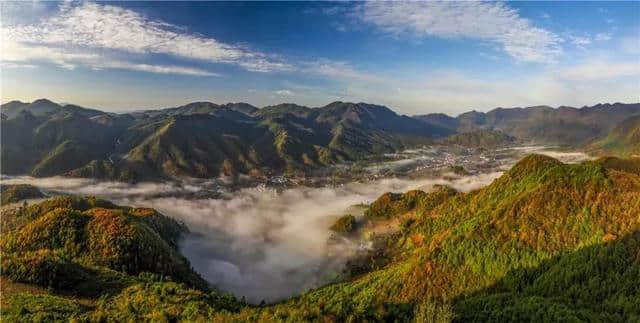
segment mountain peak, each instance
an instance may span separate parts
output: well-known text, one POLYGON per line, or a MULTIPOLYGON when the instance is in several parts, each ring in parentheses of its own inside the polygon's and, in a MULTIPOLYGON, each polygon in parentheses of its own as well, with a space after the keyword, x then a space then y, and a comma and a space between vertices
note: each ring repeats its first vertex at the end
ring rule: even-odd
POLYGON ((51 105, 57 105, 55 106, 59 105, 54 102, 45 98, 40 98, 42 99, 38 99, 32 102, 31 105, 44 105, 42 104, 51 105))
POLYGON ((14 105, 20 105, 27 104, 23 102, 18 100, 13 100, 8 102, 7 102, 1 105, 1 107, 11 106, 14 105))
POLYGON ((250 104, 243 102, 238 102, 236 103, 230 102, 223 105, 221 106, 249 115, 251 115, 260 109, 250 104))
POLYGON ((532 154, 527 156, 522 159, 511 168, 508 173, 512 177, 518 177, 529 174, 533 174, 542 170, 549 169, 547 168, 563 164, 559 160, 545 155, 539 154, 532 154))

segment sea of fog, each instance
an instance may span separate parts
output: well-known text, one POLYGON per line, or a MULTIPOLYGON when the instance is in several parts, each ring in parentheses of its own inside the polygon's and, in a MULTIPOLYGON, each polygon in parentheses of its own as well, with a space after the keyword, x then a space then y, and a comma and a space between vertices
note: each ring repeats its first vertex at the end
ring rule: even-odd
MULTIPOLYGON (((37 178, 21 176, 15 177, 3 177, 2 184, 31 183, 50 195, 62 193, 98 196, 122 205, 151 207, 186 224, 192 232, 181 242, 181 251, 204 278, 219 288, 256 303, 264 300, 268 302, 277 301, 331 281, 340 273, 347 259, 363 245, 349 240, 328 244, 331 233, 327 228, 351 206, 362 203, 369 203, 385 192, 402 192, 413 189, 429 190, 434 184, 445 184, 465 192, 488 185, 521 156, 531 152, 543 153, 567 162, 576 162, 590 158, 583 153, 568 153, 546 150, 540 147, 518 147, 512 157, 503 160, 498 166, 484 172, 463 176, 448 173, 438 177, 425 177, 381 178, 364 182, 353 182, 327 187, 295 187, 284 189, 275 189, 264 185, 221 192, 217 195, 201 194, 214 189, 205 182, 125 183, 61 177, 37 178)), ((391 167, 425 160, 414 152, 404 160, 400 159, 379 167, 391 167)))

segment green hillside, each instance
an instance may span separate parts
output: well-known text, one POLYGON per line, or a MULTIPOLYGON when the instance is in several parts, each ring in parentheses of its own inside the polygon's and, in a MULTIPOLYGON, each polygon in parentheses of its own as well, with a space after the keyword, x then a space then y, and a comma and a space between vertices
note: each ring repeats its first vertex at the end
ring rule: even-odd
MULTIPOLYGON (((441 199, 442 191, 426 194, 418 202, 411 202, 417 194, 389 198, 384 196, 373 204, 377 210, 386 210, 389 216, 401 216, 409 211, 417 216, 417 220, 399 234, 390 236, 386 245, 394 252, 394 260, 383 268, 354 278, 347 282, 335 284, 309 292, 285 303, 259 310, 247 310, 237 317, 244 320, 280 318, 291 321, 324 319, 385 321, 393 318, 421 321, 561 321, 565 320, 632 321, 640 318, 638 284, 640 265, 637 256, 640 251, 640 217, 640 172, 630 173, 616 166, 605 167, 600 162, 566 165, 547 157, 533 155, 523 159, 510 171, 487 187, 467 194, 443 194, 449 198, 441 199)), ((628 163, 638 164, 637 160, 628 163)))
POLYGON ((158 213, 154 209, 121 207, 100 199, 69 196, 59 196, 40 203, 3 212, 1 245, 2 249, 2 320, 11 322, 65 320, 94 308, 111 296, 128 292, 128 288, 155 285, 164 290, 189 287, 197 289, 189 292, 205 299, 215 297, 237 303, 234 299, 209 289, 208 284, 193 271, 189 263, 177 250, 178 239, 188 230, 183 225, 158 213))
POLYGON ((588 146, 589 151, 594 154, 604 155, 631 156, 640 156, 640 115, 625 119, 625 120, 620 123, 611 131, 607 137, 596 141, 588 146))
POLYGON ((517 141, 514 137, 508 135, 500 131, 483 129, 482 130, 478 130, 456 134, 441 140, 440 143, 447 145, 458 145, 473 148, 491 148, 502 147, 510 145, 514 145, 517 141))
POLYGON ((1 201, 1 205, 18 202, 22 200, 36 198, 40 198, 45 196, 38 188, 31 185, 25 184, 18 184, 16 185, 1 185, 0 188, 1 201))
POLYGON ((269 306, 248 306, 222 294, 203 290, 197 277, 172 246, 181 229, 179 225, 150 210, 142 211, 114 206, 99 200, 71 198, 54 199, 29 208, 3 237, 3 285, 10 291, 3 296, 3 314, 8 318, 75 318, 81 320, 111 320, 258 321, 413 321, 417 322, 520 321, 590 321, 627 322, 640 320, 640 159, 607 158, 579 164, 564 164, 546 156, 530 155, 487 187, 468 193, 460 193, 441 185, 431 192, 414 191, 403 194, 385 194, 371 205, 365 216, 378 223, 400 223, 397 229, 375 238, 378 242, 367 258, 376 265, 362 266, 344 281, 310 291, 298 297, 269 306), (145 248, 145 253, 156 255, 136 260, 131 248, 145 248), (140 272, 150 272, 172 278, 174 282, 160 281, 140 272), (87 283, 98 291, 92 295, 82 293, 87 283), (110 296, 97 298, 103 290, 111 290, 110 296), (146 259, 168 259, 160 265, 146 259), (122 252, 104 252, 123 245, 122 252), (60 290, 61 285, 76 294, 70 295, 60 290), (118 223, 115 228, 100 226, 106 223, 118 223), (55 274, 43 275, 42 267, 55 274), (38 266, 24 267, 27 262, 38 266), (51 287, 47 292, 39 287, 51 287))

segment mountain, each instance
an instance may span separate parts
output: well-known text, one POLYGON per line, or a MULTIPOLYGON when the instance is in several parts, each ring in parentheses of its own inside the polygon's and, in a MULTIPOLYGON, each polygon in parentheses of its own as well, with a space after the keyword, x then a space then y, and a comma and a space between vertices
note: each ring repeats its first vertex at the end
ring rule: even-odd
POLYGON ((440 114, 433 114, 414 116, 427 124, 445 127, 460 133, 483 129, 499 130, 522 141, 528 141, 541 144, 564 145, 577 147, 595 139, 604 137, 618 124, 627 118, 636 115, 640 115, 640 103, 631 104, 615 103, 613 104, 600 104, 590 107, 575 108, 562 106, 556 109, 546 106, 539 106, 523 108, 498 108, 485 113, 474 111, 461 114, 455 118, 440 114))
POLYGON ((37 176, 59 175, 76 168, 81 167, 95 159, 104 159, 108 157, 119 134, 132 124, 133 119, 127 116, 115 115, 71 105, 62 106, 47 100, 42 99, 29 104, 15 104, 3 105, 0 109, 4 113, 6 108, 7 119, 1 121, 2 148, 2 174, 31 174, 37 176))
MULTIPOLYGON (((565 164, 547 156, 529 155, 488 186, 463 194, 445 186, 437 186, 429 192, 386 193, 370 205, 365 216, 371 223, 387 226, 386 233, 372 237, 372 249, 351 266, 343 280, 272 305, 249 306, 231 296, 204 287, 175 249, 176 237, 185 232, 182 226, 150 209, 127 208, 90 198, 59 197, 2 215, 3 277, 2 317, 9 319, 20 319, 100 321, 107 318, 117 321, 161 320, 176 321, 285 321, 419 321, 592 321, 627 322, 640 320, 638 289, 640 285, 640 223, 640 159, 605 158, 578 164, 565 164), (136 259, 141 247, 148 256, 136 259), (149 259, 168 259, 172 261, 154 262, 149 259)), ((348 232, 365 228, 350 221, 348 232)))
POLYGON ((29 104, 13 101, 2 106, 2 172, 6 174, 30 174, 36 176, 66 175, 127 180, 154 179, 184 176, 205 178, 242 173, 275 173, 304 171, 338 162, 358 160, 374 154, 393 152, 417 144, 421 144, 452 133, 444 128, 426 126, 418 120, 400 115, 383 106, 337 102, 318 108, 309 108, 288 104, 259 109, 244 103, 231 103, 220 105, 208 102, 196 102, 175 108, 142 111, 126 114, 114 114, 68 105, 61 105, 42 99, 29 104))
POLYGON ((385 194, 370 206, 366 214, 386 225, 397 223, 397 230, 380 243, 381 251, 373 251, 368 258, 372 266, 348 280, 311 291, 291 300, 262 309, 247 309, 236 315, 220 314, 214 317, 224 320, 249 320, 320 321, 324 320, 353 321, 531 321, 633 321, 640 318, 637 286, 639 282, 640 222, 636 214, 640 208, 640 160, 601 160, 573 165, 563 164, 549 157, 534 155, 525 158, 489 186, 469 193, 457 193, 448 188, 441 188, 429 193, 414 191, 403 194, 385 194), (375 259, 376 255, 383 255, 383 259, 375 259))
POLYGON ((492 148, 501 147, 517 144, 517 139, 500 131, 494 130, 482 129, 478 130, 460 133, 453 135, 438 141, 441 143, 447 145, 458 145, 473 148, 475 147, 480 148, 492 148))
POLYGON ((597 140, 589 145, 587 147, 591 154, 606 155, 631 156, 640 157, 640 115, 636 116, 630 117, 617 124, 605 138, 597 140))
POLYGON ((443 113, 433 113, 431 114, 423 115, 419 115, 413 116, 417 119, 421 120, 425 123, 438 126, 456 132, 458 129, 459 123, 457 119, 453 117, 447 115, 443 113))
MULTIPOLYGON (((173 108, 141 111, 123 114, 106 113, 69 104, 59 105, 43 98, 30 103, 12 101, 1 106, 2 174, 29 174, 35 176, 64 175, 134 181, 179 177, 183 176, 209 178, 221 175, 302 173, 336 163, 360 160, 408 148, 432 143, 451 135, 455 135, 441 143, 491 147, 521 142, 581 147, 610 135, 613 143, 623 134, 610 133, 624 120, 640 114, 640 104, 602 104, 578 109, 569 107, 535 107, 506 109, 498 108, 486 113, 471 111, 454 118, 439 114, 410 117, 397 114, 387 107, 364 103, 334 102, 322 107, 312 108, 289 103, 257 108, 245 103, 218 104, 207 102, 196 102, 173 108)), ((623 139, 632 143, 634 138, 623 139)))
POLYGON ((89 109, 69 104, 60 105, 46 99, 40 99, 29 103, 25 103, 18 101, 12 101, 2 105, 0 111, 9 119, 15 118, 26 112, 36 117, 51 116, 60 113, 64 113, 73 112, 85 116, 90 117, 102 114, 104 113, 98 110, 89 109))
POLYGON ((229 113, 229 111, 235 111, 247 115, 251 115, 256 112, 259 108, 246 103, 229 103, 221 105, 209 102, 193 102, 179 107, 162 109, 152 110, 147 110, 133 113, 135 114, 150 117, 180 115, 207 114, 212 114, 217 115, 223 113, 229 113))

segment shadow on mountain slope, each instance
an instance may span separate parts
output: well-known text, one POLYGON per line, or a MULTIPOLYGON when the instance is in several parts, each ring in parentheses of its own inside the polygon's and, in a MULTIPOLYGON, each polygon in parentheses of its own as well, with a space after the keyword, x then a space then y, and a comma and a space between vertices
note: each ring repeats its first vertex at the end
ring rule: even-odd
POLYGON ((608 237, 610 241, 561 254, 544 261, 535 267, 518 269, 510 271, 499 281, 491 287, 469 294, 460 296, 453 300, 454 322, 560 322, 576 322, 580 321, 597 322, 634 322, 640 320, 640 286, 636 283, 640 274, 640 231, 635 231, 625 236, 617 239, 613 236, 608 237))

